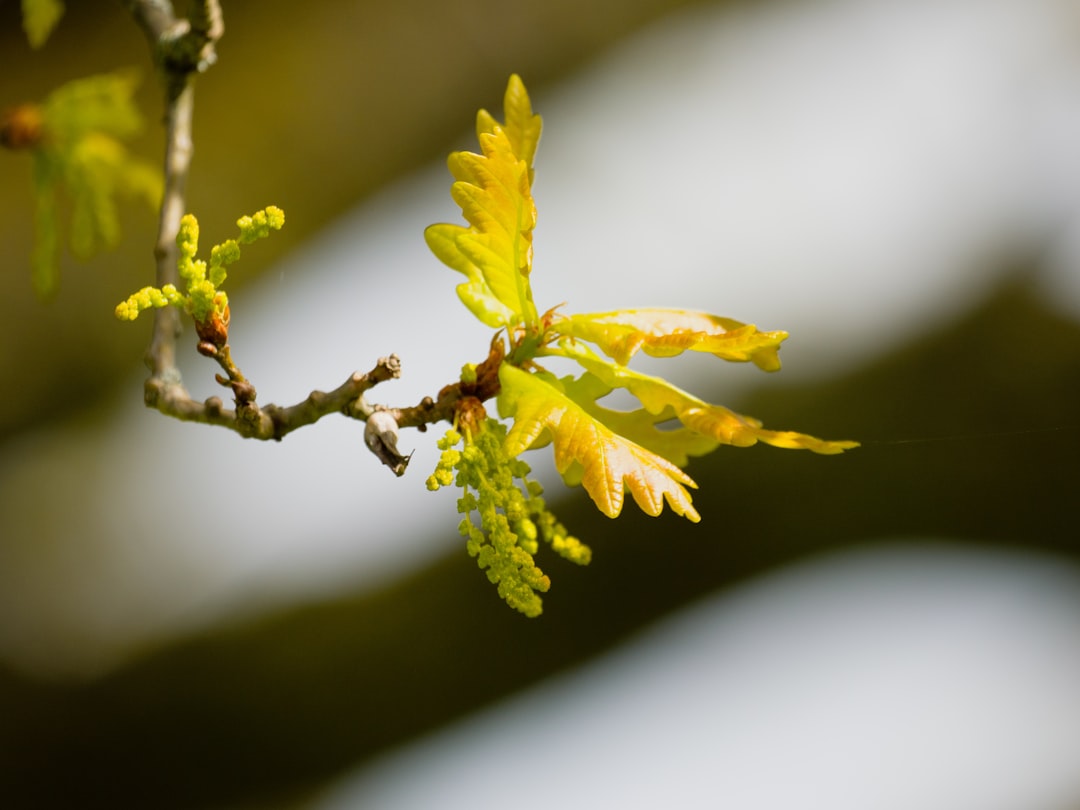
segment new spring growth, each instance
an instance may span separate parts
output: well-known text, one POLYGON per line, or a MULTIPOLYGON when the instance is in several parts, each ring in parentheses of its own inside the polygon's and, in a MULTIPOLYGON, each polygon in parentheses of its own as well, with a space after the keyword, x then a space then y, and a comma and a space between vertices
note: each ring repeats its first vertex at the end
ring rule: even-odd
POLYGON ((237 239, 229 239, 211 249, 209 263, 196 257, 198 252, 199 224, 193 214, 182 217, 177 238, 178 255, 177 268, 183 292, 168 284, 160 288, 146 286, 116 306, 115 314, 120 320, 133 321, 144 310, 172 305, 179 307, 192 316, 198 326, 216 324, 227 330, 228 320, 228 296, 221 288, 227 277, 227 268, 241 257, 241 245, 247 245, 267 236, 284 225, 284 211, 274 206, 270 206, 250 216, 241 217, 237 222, 239 233, 237 239))
MULTIPOLYGON (((462 398, 455 408, 455 428, 440 445, 444 453, 427 486, 435 490, 453 481, 466 490, 457 507, 467 516, 460 526, 472 554, 509 604, 530 616, 540 612, 540 593, 547 590, 548 580, 532 562, 538 536, 574 562, 588 562, 589 550, 567 534, 543 505, 539 485, 524 478, 528 468, 517 457, 527 449, 551 445, 556 469, 568 485, 581 485, 604 515, 618 517, 628 496, 648 515, 658 516, 665 508, 694 522, 701 520, 690 495, 696 484, 684 470, 691 459, 726 445, 745 447, 757 443, 834 455, 856 446, 857 442, 823 440, 807 434, 765 429, 760 421, 704 401, 659 377, 632 370, 628 364, 639 352, 663 359, 688 351, 707 353, 727 362, 751 363, 766 372, 780 369, 779 348, 787 333, 695 310, 648 307, 568 315, 559 305, 540 314, 531 289, 534 232, 538 213, 531 191, 535 177, 533 164, 542 128, 521 78, 511 75, 504 97, 504 121, 482 110, 477 117, 478 153, 463 151, 450 154, 451 197, 460 208, 466 224, 439 223, 426 228, 425 239, 436 257, 465 278, 456 286, 459 299, 480 321, 496 330, 491 357, 495 370, 480 396, 462 398), (625 389, 641 406, 629 411, 610 410, 600 402, 615 389, 625 389), (555 377, 542 363, 550 356, 569 360, 581 367, 578 376, 555 377), (482 402, 492 396, 509 427, 487 417, 482 402)), ((463 368, 462 387, 476 379, 478 368, 463 368)))
POLYGON ((542 540, 557 553, 572 562, 583 565, 591 560, 591 549, 569 534, 544 504, 542 485, 528 478, 531 469, 525 461, 508 456, 504 450, 506 427, 495 419, 485 419, 477 430, 463 435, 455 429, 450 429, 438 443, 442 454, 435 470, 427 481, 427 488, 433 491, 455 483, 464 490, 458 501, 458 511, 464 515, 458 530, 467 540, 467 548, 508 605, 531 617, 539 615, 543 609, 539 594, 548 591, 550 580, 535 563, 534 557, 542 540))
POLYGON ((540 315, 531 293, 533 238, 538 216, 531 190, 534 179, 533 163, 541 132, 541 118, 534 113, 523 81, 511 75, 504 97, 504 122, 481 110, 477 118, 478 153, 454 152, 447 162, 454 179, 450 194, 460 208, 466 224, 433 224, 424 233, 429 247, 442 262, 466 278, 456 287, 460 300, 480 321, 504 333, 509 344, 498 370, 497 404, 500 417, 513 420, 503 449, 510 456, 548 444, 553 447, 556 467, 569 485, 581 484, 604 514, 616 518, 629 494, 644 512, 657 517, 666 507, 694 522, 700 519, 689 491, 697 486, 683 469, 691 459, 725 445, 744 447, 757 442, 833 455, 856 446, 857 442, 824 440, 791 431, 766 430, 760 422, 700 399, 659 377, 632 370, 628 365, 638 352, 661 358, 675 357, 686 351, 705 352, 727 362, 750 363, 767 372, 780 369, 778 350, 787 332, 758 330, 755 325, 695 310, 646 307, 613 311, 569 314, 556 307, 540 315), (627 390, 642 406, 626 413, 609 410, 599 402, 616 387, 627 390), (582 373, 557 379, 538 360, 556 356, 576 362, 582 373))

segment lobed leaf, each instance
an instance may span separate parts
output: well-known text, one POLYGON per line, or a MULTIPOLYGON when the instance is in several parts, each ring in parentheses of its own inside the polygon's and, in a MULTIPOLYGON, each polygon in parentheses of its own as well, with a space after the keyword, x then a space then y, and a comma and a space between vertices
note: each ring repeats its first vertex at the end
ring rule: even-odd
MULTIPOLYGON (((504 96, 504 110, 505 124, 501 125, 509 140, 513 151, 528 165, 530 185, 533 178, 533 164, 542 129, 542 120, 540 116, 533 113, 530 99, 522 79, 516 74, 511 74, 504 96)), ((500 125, 487 110, 481 109, 477 117, 477 132, 478 140, 484 133, 493 133, 500 125)))
POLYGON ((691 458, 704 455, 716 449, 719 443, 710 437, 684 426, 672 427, 670 423, 677 418, 674 409, 666 406, 654 414, 644 408, 628 411, 612 410, 601 405, 597 402, 614 389, 598 377, 586 371, 580 378, 564 377, 560 382, 566 394, 591 416, 615 432, 680 467, 685 467, 691 458))
POLYGON ((464 274, 469 280, 456 289, 463 303, 483 322, 495 328, 537 324, 538 318, 529 281, 532 264, 532 232, 536 223, 536 209, 531 193, 531 162, 539 136, 539 117, 533 115, 523 85, 515 75, 507 89, 507 124, 505 128, 482 110, 477 122, 481 153, 453 152, 447 164, 455 180, 450 193, 461 209, 469 227, 446 224, 430 225, 424 236, 432 252, 448 266, 464 274))
POLYGON ((859 442, 848 440, 824 440, 813 436, 792 431, 776 431, 764 429, 759 420, 736 413, 720 406, 701 403, 700 406, 687 408, 679 414, 679 420, 691 430, 713 437, 720 443, 746 447, 760 441, 776 447, 788 449, 807 449, 819 454, 834 455, 859 446, 859 442))
POLYGON ((463 304, 483 323, 493 328, 500 328, 514 324, 516 317, 514 310, 502 302, 493 292, 481 272, 461 251, 457 243, 459 237, 468 232, 465 228, 452 224, 440 223, 428 227, 424 233, 425 240, 431 252, 446 265, 466 276, 468 280, 458 285, 456 291, 463 304))
MULTIPOLYGON (((836 454, 858 446, 858 442, 826 440, 791 431, 775 431, 764 429, 760 420, 738 414, 722 406, 707 403, 661 378, 641 373, 602 359, 582 344, 564 338, 557 353, 575 360, 608 388, 625 388, 642 403, 647 413, 657 418, 653 424, 674 416, 687 429, 718 444, 748 447, 760 441, 778 447, 790 449, 807 449, 820 454, 836 454)), ((698 443, 676 432, 668 441, 669 455, 664 451, 665 445, 657 445, 657 451, 681 465, 684 455, 700 455, 714 449, 706 443, 698 443)), ((643 423, 639 417, 637 426, 630 425, 631 429, 640 430, 643 423)))
POLYGON ((132 99, 139 80, 137 74, 128 70, 71 81, 51 93, 40 110, 41 138, 33 141, 36 244, 32 258, 33 283, 40 296, 50 297, 58 287, 60 229, 57 202, 61 189, 71 203, 70 244, 73 255, 86 260, 101 248, 115 247, 120 237, 117 197, 121 194, 143 198, 152 209, 159 207, 163 184, 160 170, 131 156, 121 141, 139 132, 143 122, 132 99))
POLYGON ((698 521, 687 487, 697 486, 679 467, 722 444, 749 446, 759 442, 829 454, 857 446, 856 441, 831 442, 795 432, 765 430, 759 421, 701 400, 662 379, 630 370, 626 365, 639 350, 656 357, 673 357, 685 351, 705 352, 728 361, 751 362, 767 372, 780 369, 779 346, 788 337, 785 331, 759 331, 756 326, 694 310, 646 308, 565 316, 552 309, 539 318, 531 295, 532 235, 537 211, 531 195, 532 165, 541 132, 541 119, 534 114, 524 85, 516 74, 510 78, 504 98, 505 124, 483 109, 476 116, 481 153, 454 152, 447 163, 455 180, 450 191, 468 225, 436 224, 424 231, 429 248, 441 261, 467 278, 457 289, 460 299, 483 323, 510 332, 511 352, 499 366, 499 413, 515 419, 503 445, 510 457, 551 441, 557 469, 569 485, 582 484, 600 510, 612 518, 620 514, 627 489, 645 513, 658 516, 667 502, 674 512, 698 521), (533 357, 560 356, 577 361, 586 371, 578 378, 557 379, 531 364, 533 357), (626 389, 642 403, 640 408, 622 412, 604 407, 599 401, 617 387, 626 389), (608 360, 587 346, 592 343, 608 360))
POLYGON ((43 113, 46 127, 51 138, 59 142, 78 139, 88 132, 104 133, 123 140, 138 134, 142 130, 143 120, 133 96, 140 82, 139 72, 132 70, 120 70, 112 73, 100 74, 71 81, 54 90, 45 101, 43 113))
POLYGON ((674 464, 615 432, 589 414, 563 391, 554 379, 532 374, 504 363, 498 372, 502 389, 498 398, 501 415, 514 417, 514 423, 506 438, 506 452, 513 457, 549 437, 553 442, 556 469, 570 485, 581 483, 601 512, 613 518, 620 513, 627 489, 644 513, 654 516, 659 515, 666 501, 674 512, 696 522, 700 519, 686 487, 697 487, 692 479, 674 464))
POLYGON ((686 350, 710 353, 724 360, 739 362, 751 361, 764 370, 773 371, 780 369, 778 350, 780 343, 789 336, 783 331, 759 332, 755 326, 698 311, 656 308, 641 308, 609 312, 571 315, 555 323, 554 327, 559 333, 591 342, 621 365, 625 365, 640 349, 651 356, 664 357, 676 356, 686 350))

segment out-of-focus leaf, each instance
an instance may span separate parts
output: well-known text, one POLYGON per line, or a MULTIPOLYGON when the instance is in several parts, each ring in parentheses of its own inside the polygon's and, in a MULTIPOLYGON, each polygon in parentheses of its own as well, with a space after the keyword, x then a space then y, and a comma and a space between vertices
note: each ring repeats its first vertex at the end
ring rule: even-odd
POLYGON ((21 6, 23 27, 32 48, 38 49, 45 43, 64 13, 66 6, 59 0, 22 0, 21 6))
POLYGON ((32 284, 39 298, 46 299, 55 294, 58 284, 58 267, 59 231, 56 192, 59 174, 63 169, 49 152, 37 150, 34 155, 33 171, 34 209, 34 246, 31 257, 32 284))
POLYGON ((514 416, 514 423, 506 439, 506 452, 513 457, 549 435, 553 442, 556 468, 570 485, 580 483, 604 515, 615 517, 620 513, 627 488, 644 513, 654 516, 659 515, 666 500, 673 512, 696 522, 701 518, 692 505, 687 487, 695 487, 693 480, 675 465, 615 432, 594 418, 563 392, 556 380, 503 364, 499 373, 502 390, 499 396, 499 408, 502 416, 514 416))
POLYGON ((140 133, 144 121, 134 101, 134 93, 140 81, 138 71, 123 70, 73 80, 58 88, 49 95, 44 104, 43 114, 49 137, 55 142, 74 141, 89 132, 103 133, 123 140, 140 133))
POLYGON ((697 311, 659 308, 641 308, 602 313, 576 314, 557 321, 555 327, 561 334, 579 338, 595 344, 606 354, 624 366, 639 349, 655 357, 675 356, 686 350, 710 353, 724 360, 740 362, 751 361, 764 370, 779 370, 780 364, 777 352, 780 344, 789 335, 782 331, 759 332, 754 325, 697 311))
POLYGON ((132 100, 139 76, 130 70, 75 80, 55 90, 41 107, 41 135, 33 145, 36 243, 32 258, 33 283, 41 298, 51 295, 58 285, 58 200, 63 192, 71 201, 70 245, 73 255, 85 260, 102 248, 114 248, 120 239, 117 197, 121 195, 140 197, 154 210, 161 202, 163 184, 160 169, 130 155, 120 140, 138 133, 143 122, 132 100))
POLYGON ((65 169, 65 181, 73 202, 71 230, 71 250, 76 257, 85 260, 101 249, 113 249, 119 241, 120 233, 116 199, 119 194, 143 197, 151 208, 159 204, 162 192, 162 180, 159 172, 129 156, 124 146, 110 136, 96 132, 86 133, 71 149, 65 169))

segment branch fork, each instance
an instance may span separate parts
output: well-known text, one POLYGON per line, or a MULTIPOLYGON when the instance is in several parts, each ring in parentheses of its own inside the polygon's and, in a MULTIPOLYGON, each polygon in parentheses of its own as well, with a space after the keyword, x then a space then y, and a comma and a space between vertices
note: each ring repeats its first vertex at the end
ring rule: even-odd
MULTIPOLYGON (((440 393, 439 403, 429 397, 413 408, 395 409, 368 404, 364 394, 380 383, 401 376, 401 363, 396 355, 380 358, 371 372, 353 374, 332 392, 312 391, 305 400, 290 406, 257 405, 255 388, 233 361, 227 341, 228 311, 219 319, 196 324, 199 353, 216 361, 223 371, 215 376, 218 383, 232 391, 235 408, 227 408, 219 396, 196 402, 184 385, 175 361, 177 339, 181 329, 177 308, 168 306, 155 310, 153 334, 146 358, 150 373, 144 392, 146 405, 177 419, 226 427, 247 438, 276 440, 333 412, 366 422, 365 443, 397 476, 403 474, 410 458, 397 451, 398 428, 405 425, 424 430, 429 422, 452 417, 457 392, 449 387, 440 393)), ((192 132, 194 77, 209 68, 216 59, 215 45, 225 31, 219 0, 194 1, 188 19, 177 17, 170 0, 126 0, 126 5, 148 40, 165 88, 166 145, 164 167, 164 189, 155 252, 157 288, 178 284, 176 239, 185 207, 186 185, 193 151, 192 132)))

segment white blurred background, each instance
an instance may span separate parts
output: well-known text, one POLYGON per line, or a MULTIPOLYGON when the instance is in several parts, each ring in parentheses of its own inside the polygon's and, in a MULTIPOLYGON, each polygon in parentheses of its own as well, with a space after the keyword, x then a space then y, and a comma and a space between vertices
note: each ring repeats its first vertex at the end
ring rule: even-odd
POLYGON ((707 600, 649 630, 640 640, 571 675, 557 679, 372 764, 311 806, 326 810, 378 808, 612 807, 875 808, 882 810, 1007 810, 1075 807, 1080 789, 1080 643, 1076 631, 1080 610, 1080 579, 1053 561, 1017 555, 968 554, 949 547, 925 548, 899 543, 894 547, 823 558, 707 600))

